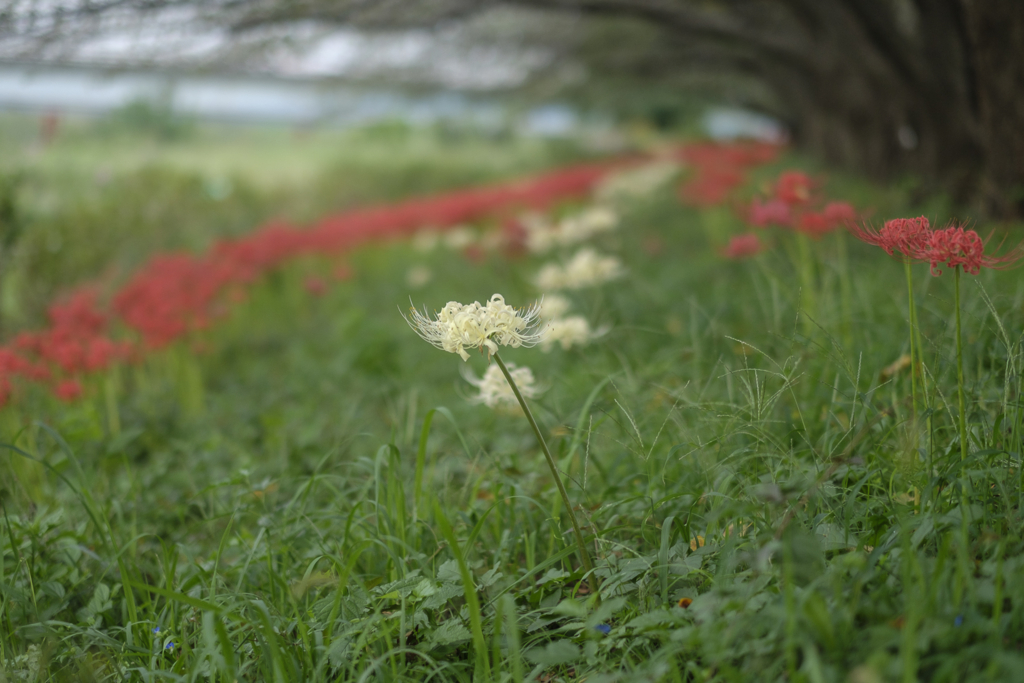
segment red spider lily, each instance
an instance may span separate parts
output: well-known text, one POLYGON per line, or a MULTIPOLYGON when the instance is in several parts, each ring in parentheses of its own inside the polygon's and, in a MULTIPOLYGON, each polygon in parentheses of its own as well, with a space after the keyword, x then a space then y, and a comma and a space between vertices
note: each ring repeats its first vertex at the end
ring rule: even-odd
POLYGON ((932 232, 929 221, 926 217, 922 216, 917 218, 909 219, 902 218, 886 221, 881 230, 876 230, 868 225, 857 225, 851 221, 846 224, 847 229, 856 237, 866 243, 882 248, 891 256, 898 250, 904 257, 916 260, 925 260, 921 253, 927 248, 932 232))
POLYGON ((0 347, 0 409, 8 403, 13 392, 11 380, 14 376, 21 376, 32 381, 44 381, 49 379, 49 370, 44 366, 32 362, 12 350, 0 347))
POLYGON ((716 206, 724 202, 731 191, 743 183, 745 176, 739 169, 714 169, 706 170, 695 179, 683 185, 680 190, 680 198, 692 205, 700 207, 716 206))
POLYGON ((83 390, 79 382, 73 379, 67 379, 59 383, 54 389, 54 393, 59 400, 66 402, 70 402, 82 396, 83 390))
POLYGON ((769 162, 776 158, 779 147, 762 143, 724 145, 712 143, 685 146, 677 156, 693 167, 694 171, 688 179, 680 186, 679 195, 682 200, 694 206, 707 207, 722 204, 734 189, 743 183, 746 169, 769 162))
POLYGON ((845 202, 829 202, 821 212, 806 212, 800 215, 796 229, 815 238, 819 238, 825 234, 834 231, 837 227, 852 222, 856 217, 856 213, 852 206, 845 202))
POLYGON ((826 219, 830 221, 837 226, 841 225, 845 225, 857 219, 857 213, 853 206, 846 202, 840 201, 832 201, 827 204, 822 212, 826 219))
POLYGON ((985 255, 985 241, 973 230, 966 229, 961 225, 952 224, 944 229, 931 229, 928 219, 924 216, 911 219, 894 219, 886 222, 881 230, 875 230, 869 226, 848 224, 850 232, 866 243, 881 247, 891 256, 897 250, 906 258, 930 263, 930 272, 936 276, 941 274, 940 265, 954 268, 962 266, 967 274, 978 275, 982 267, 997 269, 1009 267, 1024 256, 1024 249, 1019 245, 1001 256, 985 255))
POLYGON ((94 334, 102 330, 106 324, 108 316, 97 310, 96 305, 96 290, 86 287, 71 294, 66 301, 51 305, 48 312, 52 327, 94 334))
POLYGON ((835 229, 835 223, 822 213, 808 212, 801 215, 798 223, 796 227, 798 231, 817 239, 835 229))
POLYGON ((749 233, 732 237, 729 244, 722 252, 726 258, 735 259, 741 259, 753 256, 763 251, 764 247, 756 233, 749 233))
POLYGON ((796 206, 809 203, 812 195, 812 182, 806 174, 798 171, 788 171, 782 173, 777 180, 775 191, 775 197, 791 206, 796 206))
POLYGON ((1019 245, 1001 256, 986 255, 984 242, 974 230, 965 230, 961 225, 950 225, 949 227, 932 231, 925 247, 914 254, 914 258, 929 262, 932 275, 937 276, 941 274, 940 265, 945 265, 950 268, 963 267, 964 271, 972 275, 978 275, 982 267, 997 269, 1009 267, 1024 256, 1024 249, 1019 245))
POLYGON ((790 206, 781 200, 775 199, 763 202, 756 197, 751 203, 747 217, 748 222, 757 227, 766 227, 770 225, 785 226, 791 225, 793 221, 793 216, 790 206))
POLYGON ((86 371, 93 372, 106 369, 112 362, 129 359, 132 351, 132 345, 127 342, 115 342, 106 337, 98 336, 88 341, 85 352, 84 367, 86 371))
POLYGON ((48 379, 48 372, 45 367, 38 366, 12 350, 4 348, 0 348, 0 376, 6 376, 21 375, 33 379, 48 379))

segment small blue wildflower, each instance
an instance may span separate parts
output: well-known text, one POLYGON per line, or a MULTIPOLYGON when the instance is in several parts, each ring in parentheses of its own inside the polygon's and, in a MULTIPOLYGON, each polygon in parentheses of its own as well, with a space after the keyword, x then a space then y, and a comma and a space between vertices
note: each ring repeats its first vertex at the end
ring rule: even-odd
POLYGON ((165 646, 165 650, 174 648, 175 646, 175 644, 174 643, 169 641, 165 646))
POLYGON ((607 635, 610 633, 611 629, 610 625, 606 624, 598 624, 593 628, 598 631, 605 635, 607 635))
POLYGON ((955 618, 954 622, 954 626, 958 628, 962 626, 963 620, 963 615, 957 615, 955 618))
POLYGON ((152 633, 155 634, 159 634, 161 630, 159 626, 157 626, 152 629, 152 633))

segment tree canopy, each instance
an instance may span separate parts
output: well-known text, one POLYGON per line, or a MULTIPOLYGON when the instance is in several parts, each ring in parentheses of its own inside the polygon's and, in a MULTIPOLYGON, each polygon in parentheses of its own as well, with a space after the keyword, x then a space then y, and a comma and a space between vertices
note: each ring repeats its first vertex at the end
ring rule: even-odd
MULTIPOLYGON (((1024 212, 1024 4, 1016 0, 536 0, 203 0, 11 0, 0 4, 0 41, 23 51, 53 50, 104 25, 160 15, 168 21, 219 27, 233 37, 287 35, 273 30, 303 25, 344 26, 370 32, 418 29, 442 34, 445 44, 461 46, 469 60, 479 46, 534 50, 528 69, 531 86, 553 91, 588 84, 628 83, 637 88, 698 89, 775 115, 790 125, 796 144, 833 162, 888 180, 910 172, 989 213, 1010 216, 1024 212)), ((250 40, 248 54, 265 43, 250 40)))

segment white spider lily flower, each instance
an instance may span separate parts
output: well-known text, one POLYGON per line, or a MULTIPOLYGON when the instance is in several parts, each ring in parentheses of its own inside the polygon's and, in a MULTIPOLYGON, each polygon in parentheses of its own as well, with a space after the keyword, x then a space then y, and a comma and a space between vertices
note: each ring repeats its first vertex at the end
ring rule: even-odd
POLYGON ((557 264, 550 263, 543 266, 534 278, 534 285, 543 292, 550 292, 565 289, 567 285, 564 269, 557 264))
POLYGON ((406 274, 406 282, 411 288, 418 289, 426 285, 433 277, 432 271, 427 267, 423 265, 418 265, 410 268, 406 274))
POLYGON ((557 294, 548 294, 543 297, 539 304, 539 316, 542 321, 551 321, 563 317, 571 307, 571 302, 567 297, 557 294))
POLYGON ((573 245, 587 240, 597 234, 611 230, 618 224, 618 216, 610 208, 595 205, 577 214, 565 217, 556 225, 551 224, 545 217, 535 214, 526 214, 520 220, 526 231, 526 247, 533 253, 544 253, 556 247, 573 245))
POLYGON ((476 241, 476 235, 474 231, 467 226, 460 225, 444 233, 441 239, 444 245, 451 250, 457 251, 465 248, 472 244, 476 241))
POLYGON ((563 350, 567 350, 576 345, 585 345, 606 333, 608 329, 604 327, 596 331, 592 329, 589 323, 584 317, 576 315, 550 321, 545 327, 544 336, 540 343, 541 350, 548 353, 557 342, 563 350))
POLYGON ((458 353, 465 362, 469 357, 467 349, 487 349, 488 356, 498 352, 498 345, 514 347, 537 345, 541 338, 541 333, 537 330, 538 308, 537 304, 525 310, 516 309, 505 303, 502 295, 494 294, 485 306, 477 302, 465 305, 454 301, 448 303, 434 318, 413 308, 406 321, 422 338, 438 348, 451 353, 458 353))
MULTIPOLYGON (((497 364, 490 364, 487 369, 482 379, 478 379, 469 372, 463 373, 464 378, 479 389, 479 394, 471 399, 474 402, 481 403, 490 408, 497 408, 504 407, 513 408, 518 407, 518 401, 512 389, 497 364)), ((506 364, 509 372, 524 398, 536 398, 542 391, 537 387, 533 373, 529 367, 518 367, 512 362, 506 364)))
POLYGON ((552 291, 562 289, 580 289, 597 285, 613 280, 625 274, 625 270, 618 258, 611 256, 603 256, 593 249, 588 247, 580 250, 563 268, 553 264, 544 265, 535 278, 535 285, 543 291, 552 291))
POLYGON ((585 248, 579 251, 565 267, 567 286, 571 289, 577 289, 596 285, 616 279, 625 274, 625 270, 618 258, 614 256, 602 256, 595 249, 585 248))
POLYGON ((528 250, 533 253, 545 253, 558 245, 558 230, 545 216, 535 213, 529 213, 520 217, 520 223, 526 231, 525 243, 528 250))
POLYGON ((608 207, 594 206, 576 215, 565 218, 558 226, 558 234, 559 242, 563 245, 569 245, 582 242, 600 233, 613 230, 618 225, 618 215, 608 207))

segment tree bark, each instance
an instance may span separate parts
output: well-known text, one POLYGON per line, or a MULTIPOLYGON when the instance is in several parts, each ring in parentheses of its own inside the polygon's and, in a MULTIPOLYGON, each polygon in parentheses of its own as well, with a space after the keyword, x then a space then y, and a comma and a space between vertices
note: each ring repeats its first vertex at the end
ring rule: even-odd
POLYGON ((979 199, 990 213, 1007 218, 1024 217, 1024 3, 1019 0, 962 0, 973 61, 973 71, 976 83, 981 135, 984 151, 983 171, 980 178, 979 199))

